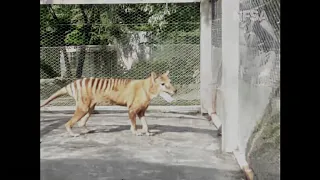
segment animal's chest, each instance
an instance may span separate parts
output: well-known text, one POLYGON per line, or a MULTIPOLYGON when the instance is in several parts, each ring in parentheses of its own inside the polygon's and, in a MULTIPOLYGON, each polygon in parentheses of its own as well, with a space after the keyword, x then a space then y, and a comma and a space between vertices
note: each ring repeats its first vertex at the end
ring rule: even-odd
POLYGON ((146 98, 142 98, 144 99, 136 99, 133 101, 133 105, 138 109, 143 110, 147 109, 150 103, 150 99, 146 98))

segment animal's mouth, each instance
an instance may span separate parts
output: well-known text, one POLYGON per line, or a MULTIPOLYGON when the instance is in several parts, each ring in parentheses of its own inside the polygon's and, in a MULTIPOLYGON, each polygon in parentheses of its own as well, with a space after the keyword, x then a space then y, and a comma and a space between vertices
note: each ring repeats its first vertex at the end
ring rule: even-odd
POLYGON ((165 92, 169 95, 172 96, 176 93, 173 92, 165 92))
POLYGON ((169 90, 167 91, 164 92, 170 94, 168 95, 172 95, 176 94, 176 91, 169 90))
POLYGON ((166 92, 162 92, 158 95, 160 96, 165 100, 170 103, 171 102, 175 99, 170 96, 174 94, 170 93, 170 94, 166 92))

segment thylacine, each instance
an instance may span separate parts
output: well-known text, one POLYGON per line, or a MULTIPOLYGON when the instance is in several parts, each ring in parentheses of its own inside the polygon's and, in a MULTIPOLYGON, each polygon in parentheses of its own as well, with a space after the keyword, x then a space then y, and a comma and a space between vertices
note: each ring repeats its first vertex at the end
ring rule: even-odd
POLYGON ((170 78, 168 77, 169 71, 168 71, 158 76, 156 73, 152 72, 150 76, 144 79, 132 80, 134 79, 92 78, 85 78, 76 80, 56 92, 40 105, 41 108, 53 100, 63 95, 67 94, 74 98, 76 102, 76 109, 73 117, 64 125, 71 136, 79 136, 80 134, 73 133, 71 129, 75 123, 78 123, 79 127, 83 127, 88 132, 86 124, 97 103, 99 103, 107 101, 120 106, 126 106, 128 109, 129 118, 131 122, 131 132, 136 135, 141 135, 141 133, 137 132, 136 123, 136 116, 138 116, 142 124, 142 130, 146 135, 150 135, 145 117, 145 113, 152 99, 159 95, 163 95, 164 98, 168 98, 167 101, 170 101, 171 95, 175 94, 177 90, 172 86, 170 78))

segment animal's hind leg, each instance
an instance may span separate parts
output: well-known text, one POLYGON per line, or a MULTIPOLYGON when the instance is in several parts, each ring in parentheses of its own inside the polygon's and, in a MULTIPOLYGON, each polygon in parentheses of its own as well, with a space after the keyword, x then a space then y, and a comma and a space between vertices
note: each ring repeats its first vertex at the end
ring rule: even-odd
POLYGON ((143 135, 137 131, 136 124, 136 117, 137 115, 135 110, 130 109, 129 112, 129 116, 131 123, 131 127, 130 129, 133 134, 138 136, 143 135))
POLYGON ((86 124, 89 119, 95 107, 95 105, 93 105, 89 110, 87 114, 83 117, 81 119, 78 123, 79 128, 80 127, 83 127, 85 131, 84 133, 87 133, 91 131, 87 128, 86 124))
POLYGON ((80 119, 80 121, 78 121, 78 125, 80 128, 84 128, 84 132, 83 133, 85 134, 89 132, 90 131, 87 127, 86 124, 88 120, 91 115, 91 112, 88 112, 85 116, 80 119))
POLYGON ((71 128, 73 127, 76 122, 77 122, 88 113, 88 112, 89 111, 84 108, 77 107, 77 108, 73 116, 65 125, 66 128, 70 135, 75 137, 80 135, 81 134, 76 134, 72 132, 71 128))

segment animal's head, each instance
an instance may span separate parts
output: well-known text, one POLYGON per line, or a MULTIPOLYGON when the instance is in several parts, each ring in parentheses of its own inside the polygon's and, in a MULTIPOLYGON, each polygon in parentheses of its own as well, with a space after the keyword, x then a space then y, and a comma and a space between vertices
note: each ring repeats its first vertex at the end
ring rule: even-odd
MULTIPOLYGON (((164 99, 163 95, 164 96, 168 97, 166 96, 174 95, 177 91, 177 90, 171 83, 171 81, 168 75, 169 75, 169 71, 166 71, 165 73, 158 75, 156 73, 152 72, 150 77, 151 79, 151 83, 154 91, 153 91, 156 96, 159 95, 163 97, 164 99)), ((168 101, 167 98, 166 100, 168 101)))

